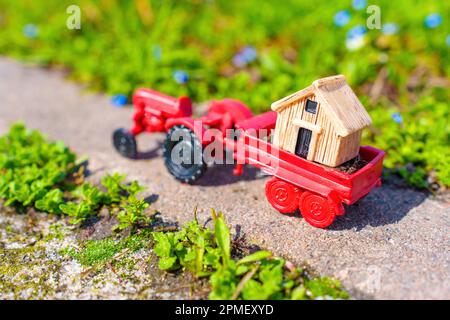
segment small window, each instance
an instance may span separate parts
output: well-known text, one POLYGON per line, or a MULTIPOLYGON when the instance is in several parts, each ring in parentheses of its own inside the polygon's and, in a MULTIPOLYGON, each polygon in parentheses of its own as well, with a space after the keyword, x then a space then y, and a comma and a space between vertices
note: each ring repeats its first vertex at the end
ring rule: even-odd
POLYGON ((307 99, 305 110, 310 113, 316 114, 317 106, 317 102, 307 99))

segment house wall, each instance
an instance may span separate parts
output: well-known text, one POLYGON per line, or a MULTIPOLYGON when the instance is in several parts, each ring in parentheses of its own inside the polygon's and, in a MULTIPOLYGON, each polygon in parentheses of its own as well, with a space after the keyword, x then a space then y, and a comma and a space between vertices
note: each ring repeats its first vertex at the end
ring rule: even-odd
POLYGON ((284 150, 295 153, 295 149, 299 127, 293 124, 294 119, 299 119, 304 120, 310 123, 315 124, 320 111, 320 104, 318 104, 316 114, 312 114, 304 110, 306 101, 308 99, 316 101, 315 95, 311 95, 294 102, 285 107, 278 113, 274 141, 275 145, 284 150))
POLYGON ((361 139, 362 131, 358 131, 345 137, 339 137, 339 145, 338 150, 336 154, 335 162, 329 166, 337 166, 343 163, 356 157, 359 153, 360 143, 361 139))
POLYGON ((356 132, 346 137, 342 137, 337 134, 328 116, 321 107, 321 103, 316 99, 315 95, 310 95, 290 104, 278 112, 275 135, 274 136, 274 144, 280 148, 289 152, 295 153, 297 138, 300 127, 304 127, 312 131, 312 136, 308 155, 307 159, 333 167, 337 166, 353 158, 358 155, 361 135, 361 131, 356 132), (305 111, 305 105, 307 99, 318 102, 317 113, 313 114, 305 111))
POLYGON ((323 112, 320 116, 319 122, 323 129, 323 130, 319 136, 317 144, 318 144, 314 157, 314 161, 330 166, 334 166, 336 162, 337 155, 337 151, 339 147, 340 140, 338 135, 335 130, 334 127, 329 119, 329 116, 323 112))

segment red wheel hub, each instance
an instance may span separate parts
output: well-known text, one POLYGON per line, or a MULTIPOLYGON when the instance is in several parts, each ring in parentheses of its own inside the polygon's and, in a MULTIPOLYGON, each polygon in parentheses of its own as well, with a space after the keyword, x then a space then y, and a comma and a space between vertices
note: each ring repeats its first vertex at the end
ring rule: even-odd
POLYGON ((297 187, 285 181, 279 179, 273 176, 266 184, 266 196, 270 204, 277 210, 282 213, 288 214, 292 214, 297 210, 298 206, 298 198, 300 191, 297 187))
POLYGON ((313 226, 320 228, 325 228, 332 224, 334 220, 336 211, 333 203, 326 198, 308 191, 309 192, 304 192, 300 199, 299 204, 300 210, 304 218, 307 222, 313 226))

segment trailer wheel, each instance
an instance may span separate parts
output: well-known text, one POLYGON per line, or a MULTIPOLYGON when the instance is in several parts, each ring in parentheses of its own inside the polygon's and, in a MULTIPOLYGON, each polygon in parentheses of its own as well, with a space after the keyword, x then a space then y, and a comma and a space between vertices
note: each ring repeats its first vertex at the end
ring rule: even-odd
POLYGON ((203 158, 202 145, 200 141, 193 131, 182 125, 177 125, 170 128, 163 143, 163 156, 165 161, 165 165, 171 175, 172 175, 178 180, 185 183, 192 184, 204 174, 207 168, 203 158))
POLYGON ((301 213, 305 220, 311 225, 315 227, 321 228, 325 228, 331 225, 335 218, 337 207, 332 201, 320 195, 307 191, 302 194, 300 198, 300 205, 299 205, 301 213))
POLYGON ((137 158, 137 148, 135 136, 125 129, 121 128, 114 131, 113 136, 113 144, 116 150, 123 156, 129 158, 137 158))
POLYGON ((266 197, 270 204, 277 210, 281 213, 288 214, 293 214, 297 210, 298 206, 298 197, 300 193, 299 188, 283 180, 273 177, 266 183, 265 189, 266 197))

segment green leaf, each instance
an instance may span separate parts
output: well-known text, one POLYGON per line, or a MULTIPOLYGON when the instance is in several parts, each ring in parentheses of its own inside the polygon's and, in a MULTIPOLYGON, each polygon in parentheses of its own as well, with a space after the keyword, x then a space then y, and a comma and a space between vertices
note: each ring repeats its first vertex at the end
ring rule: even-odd
POLYGON ((242 296, 244 300, 265 300, 268 298, 268 294, 265 291, 262 285, 258 282, 256 280, 250 279, 245 284, 242 290, 242 296))
POLYGON ((291 299, 294 300, 304 300, 307 298, 306 294, 306 290, 304 286, 302 285, 300 285, 293 290, 291 294, 291 299))
POLYGON ((238 265, 241 264, 254 262, 262 260, 268 258, 272 256, 272 253, 268 251, 262 250, 261 250, 247 256, 241 259, 237 262, 238 265))
POLYGON ((177 258, 175 257, 162 257, 164 258, 160 258, 158 265, 160 269, 165 270, 170 270, 174 268, 176 264, 177 258))
POLYGON ((172 246, 169 240, 169 238, 170 234, 165 234, 160 232, 156 232, 152 234, 156 242, 154 249, 155 254, 159 257, 168 257, 172 254, 171 253, 172 246))
POLYGON ((146 189, 145 188, 145 187, 141 185, 135 180, 128 186, 124 186, 124 189, 129 192, 130 197, 136 197, 138 193, 146 189))
POLYGON ((63 192, 59 189, 54 189, 50 191, 43 197, 43 198, 36 201, 35 204, 36 209, 52 213, 61 213, 61 210, 59 206, 63 203, 63 192))
POLYGON ((221 211, 217 216, 214 210, 212 210, 212 214, 214 222, 214 228, 215 240, 218 246, 222 252, 222 258, 225 265, 228 265, 230 258, 230 235, 228 227, 226 224, 223 213, 221 211))
POLYGON ((237 269, 236 270, 236 275, 238 276, 243 275, 249 271, 251 269, 246 265, 238 265, 237 269))

